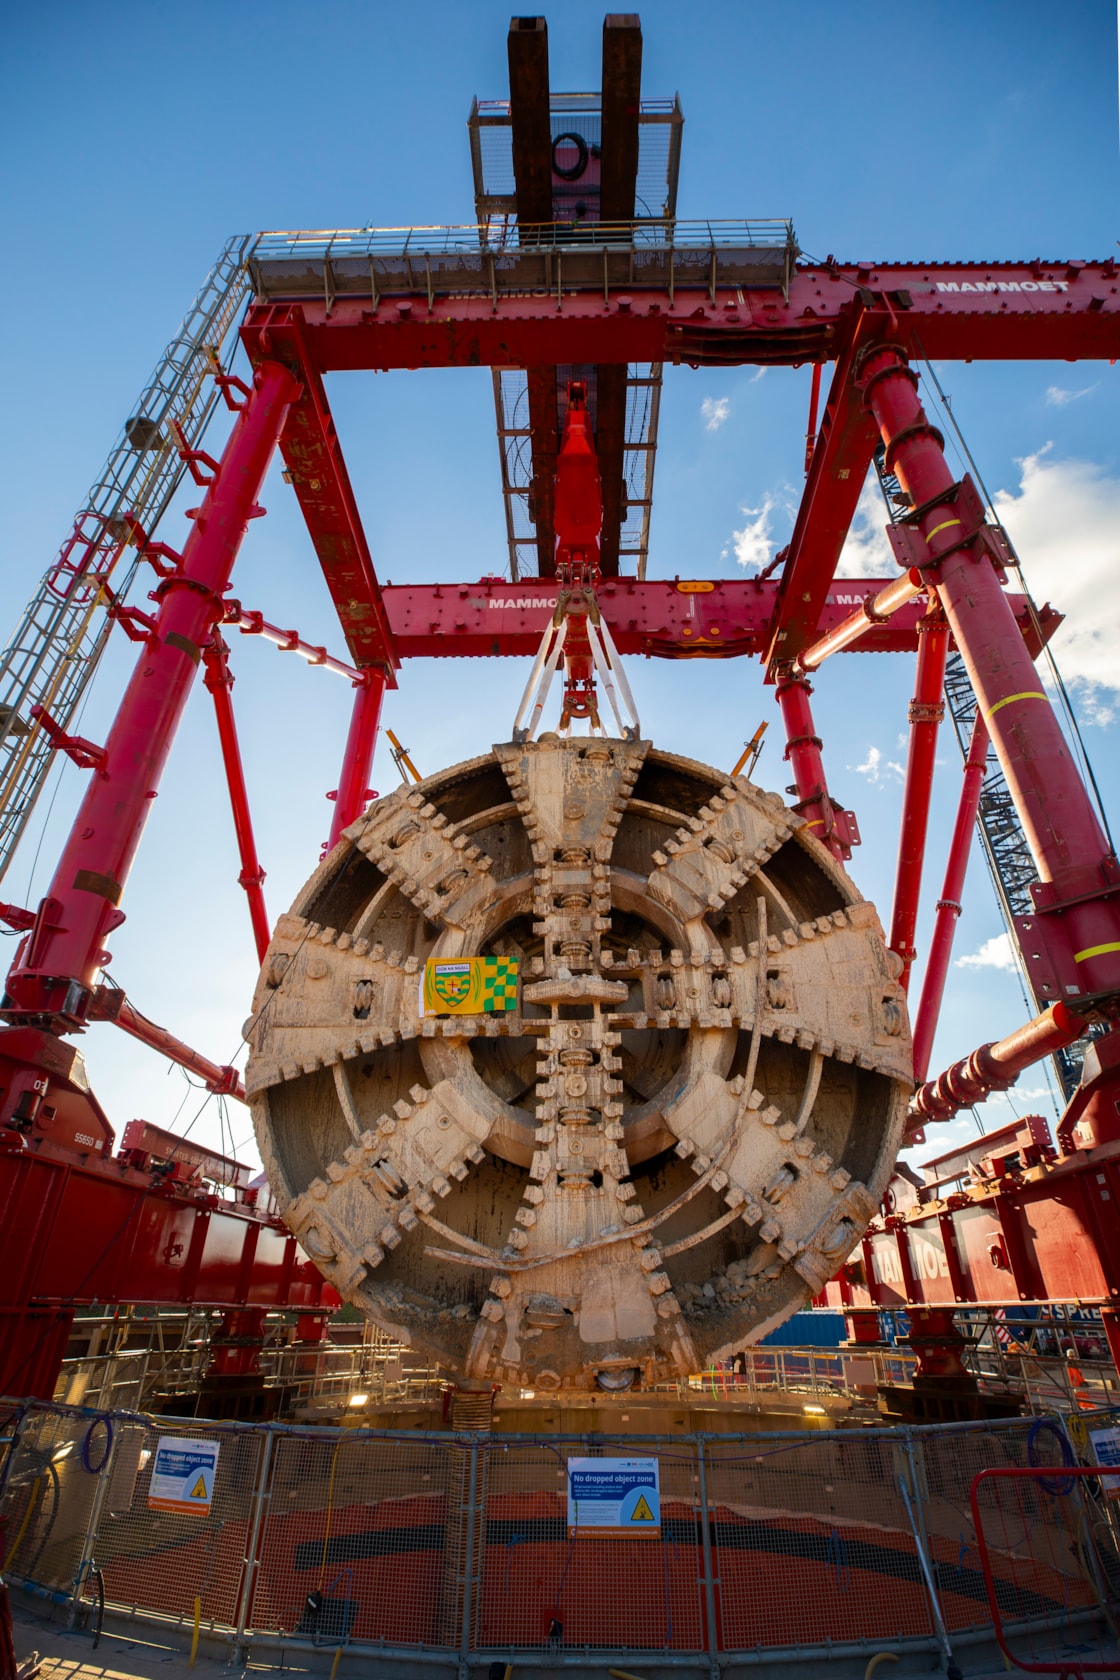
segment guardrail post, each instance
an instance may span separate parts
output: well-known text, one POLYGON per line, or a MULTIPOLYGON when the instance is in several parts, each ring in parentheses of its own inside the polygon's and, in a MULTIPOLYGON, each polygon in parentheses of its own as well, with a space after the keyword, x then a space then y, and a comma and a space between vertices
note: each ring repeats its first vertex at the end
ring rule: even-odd
MULTIPOLYGON (((81 1552, 74 1576, 70 1607, 67 1617, 67 1627, 72 1628, 76 1625, 82 1585, 93 1558, 98 1526, 114 1463, 120 1434, 119 1420, 116 1428, 108 1415, 100 1413, 100 1420, 105 1423, 109 1431, 109 1440, 104 1458, 96 1473, 97 1483, 91 1505, 81 1552)), ((97 1421, 96 1416, 88 1426, 87 1435, 97 1421)))
POLYGON ((234 1643, 235 1660, 242 1661, 247 1654, 245 1650, 246 1629, 251 1610, 256 1572, 259 1566, 259 1542, 266 1500, 270 1497, 271 1458, 274 1436, 272 1430, 265 1428, 256 1486, 252 1494, 252 1511, 248 1531, 234 1643))
POLYGON ((32 1410, 31 1405, 25 1404, 18 1407, 11 1428, 11 1434, 0 1439, 0 1445, 7 1449, 0 1461, 0 1504, 7 1491, 8 1480, 20 1449, 23 1430, 32 1410))
POLYGON ((903 1443, 908 1472, 899 1475, 898 1481, 913 1536, 919 1563, 928 1593, 935 1634, 945 1662, 945 1672, 950 1680, 962 1680, 961 1671, 955 1660, 941 1606, 927 1542, 928 1532, 923 1514, 919 1525, 919 1513, 924 1513, 920 1480, 918 1476, 912 1429, 905 1427, 903 1443), (923 1539, 923 1528, 927 1537, 923 1539))
POLYGON ((695 1437, 700 1514, 707 1637, 706 1642, 711 1680, 719 1680, 719 1668, 717 1658, 719 1639, 715 1602, 715 1581, 711 1531, 712 1519, 708 1497, 704 1433, 698 1433, 695 1437))
POLYGON ((478 1477, 479 1443, 473 1440, 469 1446, 469 1465, 464 1542, 462 1553, 463 1567, 462 1619, 460 1633, 459 1680, 469 1680, 470 1653, 472 1646, 472 1624, 474 1589, 476 1569, 476 1505, 478 1494, 478 1477))

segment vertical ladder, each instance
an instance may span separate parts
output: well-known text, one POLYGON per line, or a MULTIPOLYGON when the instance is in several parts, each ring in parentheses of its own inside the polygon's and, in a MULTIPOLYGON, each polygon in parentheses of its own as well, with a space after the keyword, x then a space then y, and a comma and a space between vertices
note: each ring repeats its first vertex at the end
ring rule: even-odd
POLYGON ((105 608, 127 595, 140 559, 135 546, 126 554, 134 522, 151 537, 187 471, 179 450, 198 448, 221 392, 211 378, 223 345, 247 295, 251 236, 241 235, 228 241, 150 378, 59 553, 42 580, 8 646, 0 656, 0 877, 5 872, 45 783, 51 763, 51 740, 30 713, 41 706, 63 730, 69 730, 109 638, 112 622, 105 608))

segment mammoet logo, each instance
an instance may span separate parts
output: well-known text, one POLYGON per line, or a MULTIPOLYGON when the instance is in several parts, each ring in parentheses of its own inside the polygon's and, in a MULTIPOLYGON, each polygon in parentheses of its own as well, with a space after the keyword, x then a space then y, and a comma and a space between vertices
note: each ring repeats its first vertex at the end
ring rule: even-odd
POLYGON ((491 597, 488 603, 489 609, 508 610, 517 610, 554 609, 556 602, 556 597, 533 596, 531 597, 491 597))
POLYGON ((940 293, 1031 293, 1037 292, 1050 293, 1056 292, 1063 293, 1068 290, 1068 281, 1018 281, 936 282, 936 290, 940 293))

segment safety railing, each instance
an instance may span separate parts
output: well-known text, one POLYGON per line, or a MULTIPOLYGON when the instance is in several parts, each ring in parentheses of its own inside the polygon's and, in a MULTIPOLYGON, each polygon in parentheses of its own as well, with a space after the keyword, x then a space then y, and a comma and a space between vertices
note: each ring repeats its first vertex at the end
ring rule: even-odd
POLYGON ((497 236, 489 225, 474 224, 261 232, 251 251, 252 261, 267 261, 286 257, 339 258, 349 256, 379 256, 410 252, 420 257, 455 254, 478 256, 480 245, 496 250, 538 249, 543 246, 563 247, 566 243, 624 248, 634 245, 730 249, 765 247, 784 249, 796 243, 792 222, 781 218, 693 220, 643 218, 617 222, 520 224, 512 221, 497 236))
POLYGON ((1120 1494, 1120 1476, 1104 1476, 1097 1468, 1075 1465, 1072 1453, 1058 1470, 1018 1466, 988 1466, 975 1476, 970 1491, 971 1513, 994 1629, 1009 1669, 1038 1674, 1120 1674, 1120 1538, 1116 1502, 1120 1494), (1044 1614, 1055 1601, 1062 1607, 1058 1616, 1044 1614))
POLYGON ((0 1466, 0 1533, 6 1534, 8 1583, 88 1622, 96 1595, 113 1625, 155 1624, 169 1643, 205 1640, 267 1664, 273 1652, 352 1650, 371 1672, 398 1673, 406 1655, 448 1674, 494 1657, 600 1668, 633 1651, 649 1671, 718 1660, 814 1662, 879 1650, 946 1653, 990 1637, 989 1592, 997 1592, 1011 1633, 1066 1616, 1072 1566, 1036 1576, 1024 1594, 1017 1555, 996 1545, 983 1560, 968 1495, 980 1473, 1020 1467, 1062 1480, 1073 1452, 1059 1425, 1039 1419, 904 1429, 863 1428, 775 1434, 652 1436, 503 1436, 214 1423, 36 1404, 13 1406, 0 1435, 12 1442, 0 1466), (569 1526, 569 1460, 654 1460, 659 1480, 658 1523, 648 1531, 607 1535, 569 1526))
POLYGON ((481 225, 376 229, 372 228, 261 233, 250 254, 249 267, 259 300, 322 299, 328 315, 339 297, 359 296, 376 308, 383 296, 414 296, 433 308, 437 298, 488 298, 495 306, 501 296, 552 295, 560 306, 570 292, 599 293, 607 304, 622 293, 644 290, 667 291, 671 305, 677 290, 706 291, 714 303, 718 289, 780 288, 787 294, 799 251, 792 224, 783 220, 688 222, 655 219, 620 223, 522 225, 505 219, 481 225))
MULTIPOLYGON (((824 1402, 828 1409, 873 1409, 878 1388, 905 1386, 912 1382, 916 1356, 906 1349, 790 1347, 748 1347, 732 1365, 710 1368, 683 1381, 658 1385, 657 1391, 686 1402, 702 1399, 765 1410, 770 1402, 824 1402)), ((284 1390, 284 1411, 335 1413, 348 1404, 377 1407, 430 1405, 440 1398, 447 1380, 415 1354, 382 1336, 371 1341, 265 1344, 260 1357, 260 1375, 265 1386, 284 1390)), ((55 1394, 59 1401, 105 1409, 117 1407, 143 1409, 196 1392, 211 1357, 207 1334, 198 1334, 178 1346, 126 1346, 106 1354, 65 1360, 55 1394)), ((1052 1357, 971 1346, 965 1357, 983 1392, 1020 1396, 1031 1415, 1072 1414, 1120 1403, 1120 1377, 1111 1361, 1052 1357)))

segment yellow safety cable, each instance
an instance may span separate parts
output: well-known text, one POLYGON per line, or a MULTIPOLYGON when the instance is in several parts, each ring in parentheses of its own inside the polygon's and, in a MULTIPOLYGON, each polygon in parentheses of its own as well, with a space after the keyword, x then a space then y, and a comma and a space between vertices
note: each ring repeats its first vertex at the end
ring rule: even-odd
POLYGON ((333 1495, 338 1456, 344 1441, 341 1437, 336 1444, 332 1457, 328 1493, 327 1513, 318 1584, 318 1590, 322 1592, 324 1583, 333 1507, 333 1495))
POLYGON ((8 1551, 6 1562, 10 1566, 23 1539, 31 1518, 39 1491, 46 1473, 41 1471, 32 1486, 31 1496, 14 1542, 8 1551))

